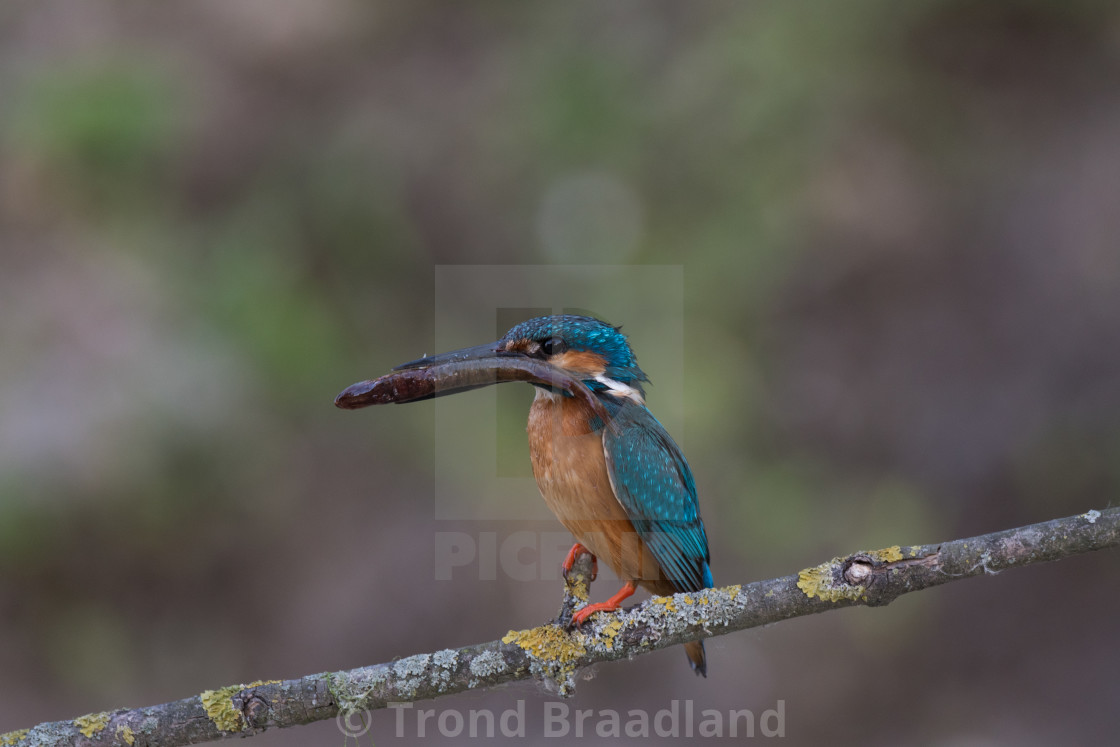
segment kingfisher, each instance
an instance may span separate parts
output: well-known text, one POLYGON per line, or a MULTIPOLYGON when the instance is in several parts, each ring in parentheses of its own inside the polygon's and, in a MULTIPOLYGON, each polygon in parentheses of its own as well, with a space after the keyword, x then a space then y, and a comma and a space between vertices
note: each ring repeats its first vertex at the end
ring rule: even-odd
MULTIPOLYGON (((390 375, 351 386, 335 398, 339 408, 354 409, 371 404, 415 401, 508 381, 529 381, 536 389, 527 427, 533 473, 546 504, 577 541, 563 562, 565 578, 580 554, 591 554, 593 579, 599 558, 624 582, 620 590, 604 602, 589 604, 574 612, 571 625, 580 626, 595 613, 616 610, 640 586, 658 596, 713 587, 708 544, 700 514, 695 481, 682 451, 646 406, 643 383, 649 383, 625 335, 616 327, 592 317, 566 314, 540 317, 517 324, 496 342, 422 358, 395 367, 390 375)), ((684 645, 695 673, 706 676, 706 659, 702 641, 684 645)))

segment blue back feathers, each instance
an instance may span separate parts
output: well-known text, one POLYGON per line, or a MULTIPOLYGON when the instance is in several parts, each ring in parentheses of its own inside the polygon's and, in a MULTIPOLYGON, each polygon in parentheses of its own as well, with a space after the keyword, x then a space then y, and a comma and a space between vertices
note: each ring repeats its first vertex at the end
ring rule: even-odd
POLYGON ((700 516, 694 480, 690 469, 679 448, 649 410, 637 403, 626 403, 613 415, 611 425, 603 431, 604 447, 608 469, 616 495, 634 526, 659 563, 664 577, 671 582, 677 591, 693 591, 713 586, 707 540, 700 516))

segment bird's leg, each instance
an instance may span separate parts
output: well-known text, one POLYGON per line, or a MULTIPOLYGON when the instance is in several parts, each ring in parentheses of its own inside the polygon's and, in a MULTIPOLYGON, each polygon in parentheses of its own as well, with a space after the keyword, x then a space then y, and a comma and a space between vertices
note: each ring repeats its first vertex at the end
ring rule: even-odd
POLYGON ((590 581, 594 581, 597 576, 597 558, 585 546, 577 542, 571 548, 562 564, 563 579, 567 580, 574 564, 580 555, 586 554, 591 557, 591 568, 590 581))
POLYGON ((630 580, 614 595, 605 602, 590 604, 577 611, 572 618, 572 627, 577 627, 587 620, 593 613, 604 611, 614 611, 618 609, 623 601, 635 593, 637 586, 636 581, 630 580))
POLYGON ((576 544, 569 553, 562 565, 564 578, 564 595, 559 614, 554 623, 566 630, 571 627, 572 616, 577 608, 588 603, 591 581, 595 576, 596 557, 581 544, 576 544))

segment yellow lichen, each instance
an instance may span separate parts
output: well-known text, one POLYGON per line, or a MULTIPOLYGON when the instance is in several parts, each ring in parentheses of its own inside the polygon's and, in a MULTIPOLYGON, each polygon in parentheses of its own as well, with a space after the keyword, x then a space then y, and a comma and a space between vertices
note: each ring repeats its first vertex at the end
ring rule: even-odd
POLYGON ((19 730, 13 731, 4 734, 0 734, 0 746, 5 747, 12 747, 20 742, 23 738, 27 736, 30 730, 28 729, 23 729, 19 730))
POLYGON ((126 723, 117 727, 116 732, 117 737, 130 746, 134 744, 135 740, 134 732, 126 723))
POLYGON ((220 730, 230 732, 240 732, 243 726, 240 714, 233 707, 231 699, 241 688, 237 685, 215 690, 208 690, 200 693, 200 699, 205 710, 210 719, 220 730))
POLYGON ((845 585, 833 586, 833 563, 829 562, 813 568, 805 569, 799 572, 799 579, 797 585, 809 598, 818 597, 823 601, 834 602, 842 600, 858 600, 865 597, 863 587, 845 585))
POLYGON ((677 608, 673 597, 663 596, 652 597, 651 601, 657 604, 663 605, 668 612, 676 612, 677 608))
POLYGON ((607 649, 612 649, 614 639, 622 629, 623 625, 621 620, 615 619, 603 627, 601 634, 606 640, 605 645, 607 649))
POLYGON ((232 697, 243 690, 270 684, 279 684, 280 680, 262 681, 258 680, 252 683, 230 686, 216 690, 209 690, 202 692, 199 696, 203 706, 211 720, 220 730, 230 732, 240 732, 243 728, 242 716, 233 706, 232 697))
POLYGON ((582 576, 577 578, 574 582, 569 583, 567 587, 570 595, 586 603, 589 599, 589 585, 586 580, 582 576))
MULTIPOLYGON (((731 585, 733 586, 724 587, 724 590, 728 593, 731 600, 735 600, 741 591, 741 585, 731 585)), ((772 589, 768 594, 768 596, 773 593, 772 589)))
POLYGON ((586 652, 585 647, 572 635, 554 625, 545 625, 533 629, 518 631, 511 630, 502 639, 502 643, 515 643, 534 657, 541 660, 563 664, 575 661, 586 652))
POLYGON ((899 545, 895 545, 881 550, 868 552, 868 554, 875 558, 884 562, 896 562, 903 559, 903 555, 899 545))
POLYGON ((90 714, 74 719, 74 724, 84 736, 92 738, 94 734, 102 731, 108 724, 110 718, 110 714, 106 712, 95 714, 90 714))

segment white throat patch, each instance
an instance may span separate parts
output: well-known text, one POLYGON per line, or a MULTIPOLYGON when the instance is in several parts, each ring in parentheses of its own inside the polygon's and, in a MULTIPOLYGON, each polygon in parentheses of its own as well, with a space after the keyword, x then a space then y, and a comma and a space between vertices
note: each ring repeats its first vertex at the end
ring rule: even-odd
POLYGON ((545 399, 553 401, 557 401, 562 399, 563 395, 543 387, 538 386, 534 387, 535 391, 535 395, 534 399, 545 399))
POLYGON ((595 380, 606 386, 612 396, 623 398, 627 398, 638 404, 644 405, 644 399, 640 391, 630 386, 604 376, 602 374, 595 376, 595 380))
MULTIPOLYGON (((621 398, 627 398, 638 404, 644 405, 644 399, 638 390, 625 384, 598 374, 594 379, 608 388, 609 393, 613 396, 621 398)), ((535 390, 535 399, 545 399, 553 401, 558 401, 562 399, 563 395, 546 388, 537 386, 535 390)))

